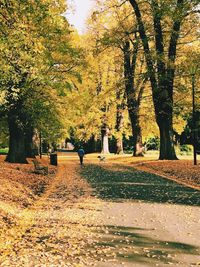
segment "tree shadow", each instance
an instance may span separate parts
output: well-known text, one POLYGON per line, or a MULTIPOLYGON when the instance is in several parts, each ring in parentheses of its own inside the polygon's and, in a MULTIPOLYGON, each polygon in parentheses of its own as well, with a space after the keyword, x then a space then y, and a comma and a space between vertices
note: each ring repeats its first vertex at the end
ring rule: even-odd
POLYGON ((152 174, 137 170, 131 167, 126 167, 119 165, 119 169, 107 169, 106 165, 102 166, 92 164, 88 164, 81 170, 81 174, 92 186, 95 190, 95 195, 100 198, 109 201, 114 201, 121 202, 127 200, 138 200, 147 202, 166 203, 180 204, 184 205, 199 206, 200 204, 200 191, 184 186, 179 184, 174 181, 168 180, 158 175, 152 174))
MULTIPOLYGON (((134 263, 145 263, 149 265, 155 266, 159 263, 168 264, 176 264, 180 262, 181 255, 199 255, 199 248, 185 243, 174 242, 161 240, 152 238, 148 236, 148 232, 155 231, 152 229, 144 229, 140 228, 119 226, 107 225, 104 230, 101 226, 96 231, 97 237, 99 234, 99 238, 96 239, 95 248, 103 253, 106 260, 110 259, 116 261, 120 261, 134 263), (143 233, 145 230, 145 234, 143 233)), ((101 253, 99 257, 102 257, 101 253)))

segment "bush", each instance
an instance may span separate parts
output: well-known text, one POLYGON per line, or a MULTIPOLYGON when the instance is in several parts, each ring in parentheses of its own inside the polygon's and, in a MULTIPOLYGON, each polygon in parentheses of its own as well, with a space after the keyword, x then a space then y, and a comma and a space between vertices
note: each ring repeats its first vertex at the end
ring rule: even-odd
POLYGON ((190 146, 186 145, 181 145, 180 147, 180 151, 185 152, 191 152, 192 150, 192 148, 190 146))
POLYGON ((191 145, 180 145, 180 154, 190 154, 192 151, 191 145))
POLYGON ((158 137, 152 137, 148 139, 145 144, 146 150, 159 150, 160 145, 160 141, 158 137))

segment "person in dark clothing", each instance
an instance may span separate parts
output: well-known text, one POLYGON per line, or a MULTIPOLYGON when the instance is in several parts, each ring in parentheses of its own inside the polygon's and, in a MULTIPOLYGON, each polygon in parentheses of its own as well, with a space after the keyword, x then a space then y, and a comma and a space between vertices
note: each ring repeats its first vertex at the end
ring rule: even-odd
POLYGON ((78 149, 78 154, 80 161, 81 166, 83 164, 83 160, 85 153, 84 149, 83 148, 79 148, 81 149, 78 149))

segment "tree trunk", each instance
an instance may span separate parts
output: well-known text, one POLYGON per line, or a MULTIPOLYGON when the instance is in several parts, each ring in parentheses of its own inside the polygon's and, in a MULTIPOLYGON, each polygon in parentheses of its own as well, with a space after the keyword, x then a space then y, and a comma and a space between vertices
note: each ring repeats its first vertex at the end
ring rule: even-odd
MULTIPOLYGON (((115 128, 117 133, 116 138, 116 154, 123 154, 123 140, 122 133, 124 122, 124 118, 123 113, 125 108, 124 101, 123 99, 122 103, 117 105, 116 120, 116 124, 115 128)), ((117 93, 117 99, 121 98, 120 97, 119 93, 118 95, 117 93)))
POLYGON ((123 139, 121 134, 118 138, 117 136, 116 143, 116 154, 123 154, 123 139))
POLYGON ((93 134, 87 143, 87 152, 90 153, 95 153, 97 151, 96 146, 96 142, 95 135, 93 134))
POLYGON ((136 133, 133 135, 133 145, 134 149, 133 152, 133 156, 143 156, 143 149, 142 140, 141 127, 137 124, 133 127, 133 131, 136 133))
POLYGON ((107 154, 111 153, 109 151, 109 141, 108 137, 109 135, 109 131, 108 127, 104 125, 101 130, 102 138, 102 148, 101 153, 103 154, 107 154))
POLYGON ((141 128, 139 124, 139 116, 135 109, 133 112, 129 111, 129 114, 132 128, 133 144, 133 156, 143 156, 142 136, 141 129, 141 128))
POLYGON ((173 132, 172 127, 170 122, 166 119, 161 121, 157 124, 159 124, 160 136, 160 154, 159 159, 162 160, 177 160, 176 154, 175 152, 173 138, 173 132))
POLYGON ((27 131, 26 129, 25 138, 25 143, 26 157, 31 158, 35 158, 36 155, 35 150, 36 152, 35 145, 33 140, 34 134, 34 129, 30 127, 27 131))
POLYGON ((5 161, 7 161, 11 163, 27 163, 26 157, 25 144, 25 138, 23 130, 20 127, 15 118, 14 119, 10 119, 8 123, 9 125, 9 151, 5 161))
POLYGON ((136 42, 134 51, 132 52, 131 53, 130 45, 130 41, 127 41, 124 46, 124 67, 125 87, 127 99, 127 103, 129 116, 131 123, 133 139, 133 156, 143 156, 142 147, 142 139, 141 128, 139 124, 139 113, 140 99, 142 96, 142 91, 140 94, 140 91, 137 99, 136 93, 136 89, 134 86, 136 62, 137 58, 138 47, 138 43, 136 42), (132 53, 132 58, 131 56, 132 53))
POLYGON ((172 123, 173 111, 173 88, 175 71, 175 67, 177 44, 179 37, 180 29, 182 21, 182 17, 185 12, 183 8, 184 0, 177 0, 176 5, 176 10, 175 14, 179 14, 179 16, 173 16, 170 40, 167 46, 164 42, 162 24, 162 14, 157 2, 152 0, 152 11, 155 35, 155 43, 156 51, 157 59, 156 57, 157 64, 155 61, 151 52, 149 40, 147 31, 145 25, 143 21, 143 17, 137 0, 129 0, 133 8, 137 20, 139 33, 141 38, 146 59, 148 74, 150 79, 153 96, 153 100, 155 109, 156 119, 160 132, 160 159, 166 159, 170 160, 177 159, 174 148, 173 139, 172 123), (168 58, 167 62, 164 61, 165 55, 165 49, 164 48, 168 46, 168 58))
POLYGON ((154 107, 155 107, 156 121, 158 125, 160 133, 160 154, 159 159, 162 160, 177 160, 177 158, 174 147, 173 132, 173 96, 170 90, 169 91, 170 85, 170 81, 169 79, 165 79, 165 85, 160 86, 158 91, 157 92, 153 91, 154 107))

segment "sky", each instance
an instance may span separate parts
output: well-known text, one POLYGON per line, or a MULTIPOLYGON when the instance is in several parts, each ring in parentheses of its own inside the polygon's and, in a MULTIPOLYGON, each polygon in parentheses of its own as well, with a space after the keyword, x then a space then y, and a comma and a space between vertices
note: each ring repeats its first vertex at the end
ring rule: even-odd
POLYGON ((73 5, 75 10, 74 13, 75 14, 69 14, 69 13, 66 15, 71 25, 72 24, 75 26, 79 33, 83 33, 86 27, 85 28, 85 23, 86 19, 89 14, 89 12, 93 5, 93 0, 71 0, 70 2, 74 3, 73 5))

